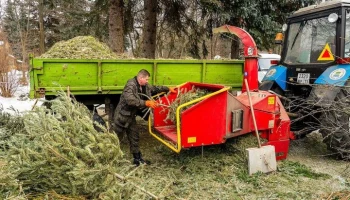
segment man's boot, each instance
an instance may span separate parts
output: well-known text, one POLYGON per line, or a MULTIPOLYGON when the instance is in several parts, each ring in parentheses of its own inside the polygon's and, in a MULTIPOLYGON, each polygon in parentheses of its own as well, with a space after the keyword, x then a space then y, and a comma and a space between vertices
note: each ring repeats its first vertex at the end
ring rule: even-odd
POLYGON ((147 164, 147 165, 151 164, 151 162, 147 160, 145 160, 142 158, 142 154, 140 152, 138 153, 133 153, 134 161, 133 159, 133 164, 137 166, 139 166, 141 164, 147 164))

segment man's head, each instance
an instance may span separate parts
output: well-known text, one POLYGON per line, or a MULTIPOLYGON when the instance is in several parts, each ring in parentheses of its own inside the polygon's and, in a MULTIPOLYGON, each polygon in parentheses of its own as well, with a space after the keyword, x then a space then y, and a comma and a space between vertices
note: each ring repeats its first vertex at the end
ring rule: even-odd
POLYGON ((148 82, 150 77, 150 73, 147 70, 143 69, 139 71, 137 75, 137 79, 139 84, 142 86, 146 85, 148 82))

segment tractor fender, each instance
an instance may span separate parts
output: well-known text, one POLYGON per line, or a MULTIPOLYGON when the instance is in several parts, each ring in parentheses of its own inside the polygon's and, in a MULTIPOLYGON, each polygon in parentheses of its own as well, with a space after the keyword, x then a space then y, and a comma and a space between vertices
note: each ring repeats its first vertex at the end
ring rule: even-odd
MULTIPOLYGON (((272 87, 272 86, 275 82, 281 89, 285 91, 287 87, 287 80, 286 82, 287 74, 287 69, 286 67, 281 65, 276 65, 278 66, 273 66, 268 70, 263 79, 261 85, 269 85, 272 87)), ((272 89, 270 88, 263 87, 265 88, 263 89, 260 87, 261 88, 259 89, 266 90, 272 89)))
POLYGON ((344 86, 350 75, 350 64, 338 64, 340 65, 335 65, 328 68, 318 77, 314 83, 314 84, 325 85, 340 86, 344 86))
POLYGON ((348 90, 342 86, 348 86, 348 80, 350 76, 350 64, 343 64, 341 65, 337 65, 330 67, 326 70, 318 77, 314 83, 316 85, 312 89, 309 96, 307 100, 313 103, 317 106, 326 107, 330 106, 335 99, 338 93, 343 89, 348 90))

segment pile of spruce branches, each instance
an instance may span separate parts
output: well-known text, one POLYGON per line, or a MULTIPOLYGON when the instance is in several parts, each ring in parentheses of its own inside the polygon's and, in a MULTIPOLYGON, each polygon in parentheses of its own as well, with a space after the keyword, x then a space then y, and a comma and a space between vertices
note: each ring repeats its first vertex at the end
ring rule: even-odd
MULTIPOLYGON (((174 123, 176 124, 176 111, 179 106, 183 104, 194 100, 204 96, 210 93, 210 91, 203 89, 197 88, 193 86, 190 90, 188 90, 185 88, 180 89, 179 93, 178 91, 178 95, 171 103, 168 99, 167 101, 170 102, 169 106, 163 107, 162 113, 163 112, 168 111, 166 118, 164 120, 165 122, 169 120, 174 123)), ((190 104, 192 105, 185 106, 182 110, 183 111, 196 104, 190 104)))
MULTIPOLYGON (((132 195, 135 186, 127 182, 125 177, 117 174, 127 173, 134 167, 124 159, 117 136, 113 133, 109 133, 106 128, 97 124, 102 129, 102 133, 95 130, 91 114, 85 106, 73 100, 61 91, 57 99, 51 101, 51 108, 39 107, 25 114, 9 115, 0 108, 0 199, 9 199, 13 197, 26 199, 28 195, 33 196, 53 191, 58 194, 80 196, 90 199, 120 199, 132 195)), ((130 174, 129 181, 134 177, 130 174)))

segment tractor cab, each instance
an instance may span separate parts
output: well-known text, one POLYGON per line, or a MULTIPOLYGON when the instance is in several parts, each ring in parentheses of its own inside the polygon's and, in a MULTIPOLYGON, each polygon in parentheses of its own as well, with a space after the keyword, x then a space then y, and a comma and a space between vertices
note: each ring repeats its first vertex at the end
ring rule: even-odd
POLYGON ((329 1, 316 5, 303 8, 295 12, 288 18, 287 23, 283 26, 284 36, 280 65, 272 66, 266 74, 260 86, 260 90, 273 90, 285 96, 299 96, 308 97, 312 89, 308 84, 326 84, 333 83, 332 79, 340 80, 345 75, 345 71, 339 70, 335 72, 332 76, 321 76, 326 70, 334 66, 339 66, 339 64, 349 63, 350 59, 350 0, 339 0, 335 1, 329 1))

